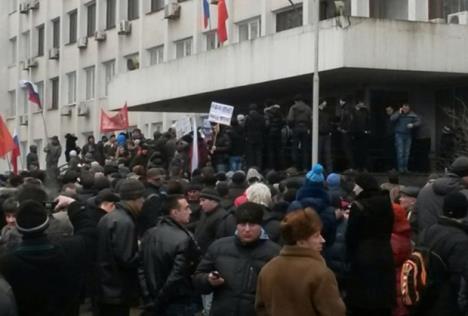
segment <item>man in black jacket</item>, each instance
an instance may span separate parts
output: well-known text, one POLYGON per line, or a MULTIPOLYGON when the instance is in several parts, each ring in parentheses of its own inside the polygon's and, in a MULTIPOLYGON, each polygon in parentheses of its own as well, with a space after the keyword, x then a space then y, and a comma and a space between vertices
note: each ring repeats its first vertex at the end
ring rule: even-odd
POLYGON ((265 121, 264 117, 259 113, 258 108, 256 104, 251 104, 249 107, 249 113, 246 118, 245 125, 246 152, 247 166, 248 167, 256 166, 258 169, 262 170, 262 153, 264 142, 265 125, 265 121))
POLYGON ((194 286, 204 294, 213 293, 213 299, 210 316, 224 315, 239 316, 252 316, 256 315, 254 306, 255 300, 257 277, 262 267, 270 260, 279 254, 280 247, 269 239, 261 227, 263 216, 263 208, 259 205, 250 203, 241 205, 236 211, 237 227, 236 235, 217 240, 210 246, 205 256, 198 266, 194 276, 194 286))
POLYGON ((162 209, 164 216, 155 227, 147 231, 142 241, 141 247, 147 287, 154 305, 154 312, 161 316, 165 315, 192 316, 197 312, 196 297, 191 282, 191 276, 200 260, 200 250, 192 234, 184 227, 189 223, 191 211, 187 200, 181 195, 175 195, 165 198, 162 209))
POLYGON ((136 221, 140 213, 144 201, 143 197, 144 191, 144 187, 142 183, 137 180, 132 179, 122 180, 122 182, 119 186, 119 194, 122 202, 116 204, 116 209, 103 217, 98 224, 97 259, 97 263, 98 267, 97 272, 99 300, 100 304, 100 315, 118 316, 122 315, 129 316, 130 307, 138 304, 139 297, 137 272, 139 264, 136 221))

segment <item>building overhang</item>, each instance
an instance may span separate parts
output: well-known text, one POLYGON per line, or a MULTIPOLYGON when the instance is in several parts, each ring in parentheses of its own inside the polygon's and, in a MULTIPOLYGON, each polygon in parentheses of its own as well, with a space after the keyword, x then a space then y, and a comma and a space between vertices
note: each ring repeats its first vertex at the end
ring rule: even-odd
MULTIPOLYGON (((311 89, 314 66, 314 37, 313 26, 304 26, 253 40, 232 45, 119 75, 111 82, 109 90, 109 103, 114 110, 127 101, 130 111, 185 112, 207 112, 211 101, 225 102, 233 105, 289 95, 311 89)), ((468 58, 460 59, 459 51, 468 51, 468 26, 362 18, 350 18, 347 28, 340 27, 335 19, 321 21, 319 63, 322 90, 359 84, 421 84, 439 86, 468 82, 468 58)))

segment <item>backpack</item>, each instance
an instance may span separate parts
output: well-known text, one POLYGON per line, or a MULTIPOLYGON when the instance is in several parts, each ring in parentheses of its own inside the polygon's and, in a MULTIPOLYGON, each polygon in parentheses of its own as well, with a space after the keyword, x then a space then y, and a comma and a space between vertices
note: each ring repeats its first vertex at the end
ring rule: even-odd
POLYGON ((408 259, 403 263, 400 278, 400 285, 401 297, 403 304, 409 308, 413 308, 432 302, 436 299, 442 284, 447 278, 447 266, 439 255, 430 249, 422 247, 416 247, 408 259))

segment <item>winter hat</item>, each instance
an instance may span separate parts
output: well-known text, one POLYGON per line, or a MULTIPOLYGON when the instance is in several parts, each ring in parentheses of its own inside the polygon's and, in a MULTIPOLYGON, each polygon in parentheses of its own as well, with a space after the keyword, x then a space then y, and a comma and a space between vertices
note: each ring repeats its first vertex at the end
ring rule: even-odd
POLYGON ((468 157, 464 156, 462 156, 455 159, 455 160, 451 165, 449 169, 450 171, 451 172, 456 174, 461 177, 463 177, 468 176, 468 157))
POLYGON ((287 213, 293 212, 297 210, 299 210, 303 208, 302 203, 296 200, 294 201, 293 202, 289 204, 287 211, 287 213))
POLYGON ((356 176, 355 183, 365 191, 372 191, 379 190, 379 186, 377 180, 373 176, 368 173, 362 173, 356 176))
POLYGON ((323 173, 324 169, 322 165, 317 163, 312 168, 306 175, 306 179, 310 182, 317 183, 323 183, 324 179, 324 177, 323 173))
POLYGON ((327 177, 326 181, 329 188, 334 188, 339 187, 341 178, 339 174, 334 173, 330 173, 327 177))
POLYGON ((258 179, 255 181, 262 181, 263 179, 262 175, 254 168, 250 168, 247 173, 247 174, 246 178, 248 182, 250 182, 254 180, 254 178, 258 179))
POLYGON ((143 197, 145 189, 144 185, 139 181, 135 179, 124 179, 119 185, 119 193, 121 200, 136 200, 139 198, 143 197))
POLYGON ((272 203, 271 192, 269 188, 269 187, 262 183, 255 183, 253 184, 247 188, 246 193, 247 199, 249 202, 253 202, 259 204, 269 207, 272 203))
POLYGON ((246 180, 246 176, 244 172, 240 170, 235 172, 232 177, 232 182, 235 184, 239 184, 237 185, 244 184, 245 180, 246 180))
POLYGON ((77 154, 76 150, 72 150, 69 152, 69 156, 72 157, 73 157, 77 156, 77 154))
POLYGON ((119 202, 120 200, 119 198, 111 189, 107 188, 102 190, 101 190, 96 197, 96 203, 99 204, 103 202, 119 202))
POLYGON ((221 201, 221 198, 216 190, 212 188, 205 188, 201 191, 200 196, 200 198, 203 198, 216 201, 219 202, 221 201))
POLYGON ((238 207, 235 212, 235 216, 237 224, 248 223, 261 225, 263 221, 263 212, 264 214, 263 207, 259 204, 250 202, 246 202, 238 207))
POLYGON ((468 205, 468 201, 466 197, 463 193, 459 192, 453 192, 449 194, 444 198, 443 207, 443 214, 448 217, 458 219, 463 218, 467 215, 468 205))
POLYGON ((18 212, 16 216, 16 225, 17 229, 21 234, 25 235, 36 234, 41 233, 45 231, 49 225, 49 219, 47 211, 44 205, 34 200, 26 200, 20 204, 18 212))

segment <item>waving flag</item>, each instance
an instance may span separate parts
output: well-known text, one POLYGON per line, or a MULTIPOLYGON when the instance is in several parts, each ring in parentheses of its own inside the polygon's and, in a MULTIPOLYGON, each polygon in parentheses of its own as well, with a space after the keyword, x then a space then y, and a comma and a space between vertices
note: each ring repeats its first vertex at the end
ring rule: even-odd
POLYGON ((27 80, 20 80, 19 84, 21 88, 25 88, 27 90, 28 98, 29 101, 36 104, 41 110, 42 108, 41 101, 39 95, 38 89, 36 85, 32 82, 27 80))
POLYGON ((15 145, 12 137, 6 125, 3 120, 2 116, 0 114, 0 157, 4 157, 7 153, 13 150, 15 145))
POLYGON ((222 43, 226 41, 228 39, 226 25, 226 21, 228 18, 228 14, 226 5, 225 0, 219 0, 218 5, 218 27, 217 31, 218 37, 219 42, 222 43))
POLYGON ((102 110, 101 111, 100 129, 103 133, 126 129, 129 127, 128 116, 128 108, 126 103, 125 105, 118 113, 111 117, 102 110))
POLYGON ((209 24, 210 14, 210 6, 208 0, 202 0, 203 2, 203 9, 204 23, 204 27, 207 28, 209 24))
POLYGON ((13 172, 14 174, 18 174, 18 160, 17 160, 20 155, 19 137, 18 136, 16 129, 14 131, 13 137, 13 141, 14 145, 13 149, 11 153, 11 163, 13 168, 13 172))

